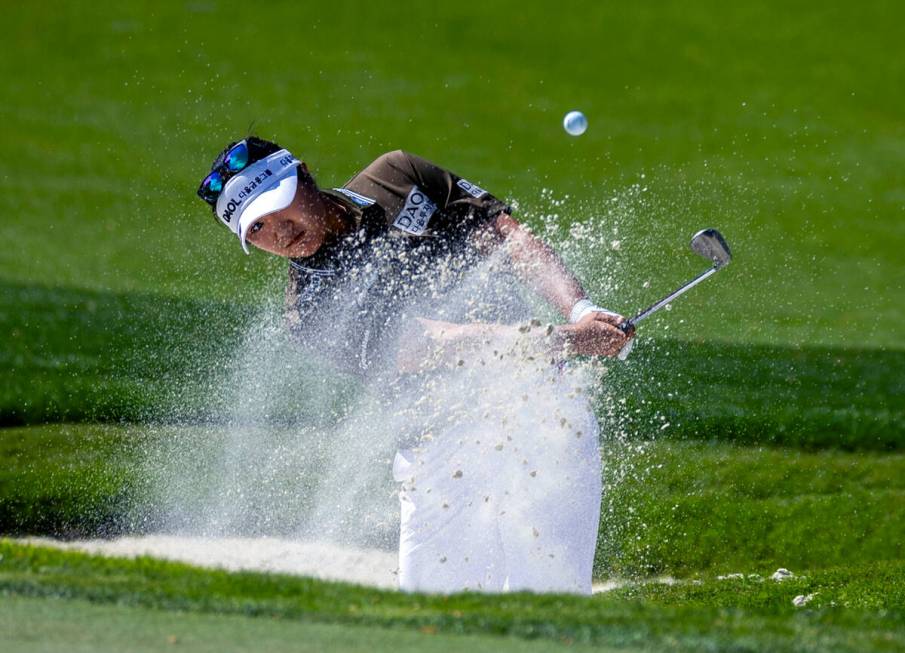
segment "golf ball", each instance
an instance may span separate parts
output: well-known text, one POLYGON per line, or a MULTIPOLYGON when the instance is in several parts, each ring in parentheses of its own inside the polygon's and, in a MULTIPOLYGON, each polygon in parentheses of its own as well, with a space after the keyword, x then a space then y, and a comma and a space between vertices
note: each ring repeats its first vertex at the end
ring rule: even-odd
POLYGON ((583 113, 579 111, 570 111, 564 116, 563 124, 565 131, 572 136, 578 136, 584 133, 588 127, 588 123, 587 119, 583 113))

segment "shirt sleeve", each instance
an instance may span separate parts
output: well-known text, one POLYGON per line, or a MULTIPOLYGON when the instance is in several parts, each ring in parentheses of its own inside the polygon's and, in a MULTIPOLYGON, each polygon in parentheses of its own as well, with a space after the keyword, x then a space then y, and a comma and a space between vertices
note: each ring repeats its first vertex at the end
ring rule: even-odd
MULTIPOLYGON (((502 212, 510 212, 509 206, 479 186, 425 159, 401 150, 397 150, 383 155, 376 160, 357 177, 375 186, 383 193, 391 192, 398 197, 403 211, 411 203, 412 193, 421 190, 436 207, 424 230, 424 235, 438 235, 452 232, 469 231, 490 221, 502 212)), ((394 206, 389 219, 398 218, 397 210, 394 206)))

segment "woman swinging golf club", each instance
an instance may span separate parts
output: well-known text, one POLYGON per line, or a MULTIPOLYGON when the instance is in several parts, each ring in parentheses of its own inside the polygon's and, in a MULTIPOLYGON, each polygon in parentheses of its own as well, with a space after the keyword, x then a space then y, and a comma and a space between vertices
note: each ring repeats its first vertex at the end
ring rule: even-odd
MULTIPOLYGON (((555 252, 512 217, 509 207, 483 189, 419 157, 400 151, 385 153, 340 187, 325 190, 317 185, 304 162, 273 142, 250 137, 225 147, 197 192, 248 253, 248 244, 288 259, 287 321, 300 343, 342 368, 366 378, 390 361, 397 375, 415 377, 445 365, 463 365, 462 352, 475 351, 490 342, 525 342, 551 371, 567 356, 615 356, 634 335, 619 328, 623 317, 595 306, 555 252), (568 320, 568 324, 532 329, 524 325, 450 320, 441 308, 444 294, 479 265, 502 252, 506 268, 568 320), (307 325, 330 320, 336 337, 315 342, 304 336, 307 325), (433 306, 432 314, 418 312, 422 306, 433 306)), ((600 504, 600 465, 594 416, 582 397, 582 416, 568 421, 578 436, 556 468, 525 471, 559 477, 528 509, 510 510, 511 491, 479 438, 470 437, 468 424, 455 423, 439 429, 415 447, 398 451, 393 472, 400 485, 401 517, 399 581, 403 590, 436 592, 513 590, 590 592, 600 504), (584 431, 571 423, 585 420, 584 431)), ((501 424, 499 441, 513 440, 501 424)))

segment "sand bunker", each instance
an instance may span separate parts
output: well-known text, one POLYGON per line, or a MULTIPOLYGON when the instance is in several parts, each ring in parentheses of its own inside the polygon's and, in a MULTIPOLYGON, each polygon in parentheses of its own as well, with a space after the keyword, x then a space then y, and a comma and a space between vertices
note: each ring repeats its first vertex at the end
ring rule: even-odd
POLYGON ((334 581, 340 581, 382 588, 397 588, 396 573, 398 561, 396 553, 377 550, 355 549, 332 544, 311 543, 275 538, 212 538, 164 535, 73 541, 65 542, 47 538, 30 538, 25 541, 38 545, 49 546, 107 556, 131 558, 144 555, 203 567, 224 569, 230 571, 252 571, 290 574, 334 581))
MULTIPOLYGON (((279 573, 309 577, 330 581, 338 581, 385 589, 396 589, 398 561, 397 553, 374 549, 361 549, 331 544, 306 542, 270 537, 248 538, 234 537, 218 538, 166 535, 149 535, 106 539, 63 541, 50 538, 24 538, 20 542, 113 557, 131 558, 145 556, 186 563, 201 567, 223 569, 229 571, 246 571, 279 573)), ((593 584, 593 593, 610 591, 624 586, 627 582, 620 580, 610 580, 593 584)), ((671 583, 674 579, 666 578, 653 581, 671 583)))

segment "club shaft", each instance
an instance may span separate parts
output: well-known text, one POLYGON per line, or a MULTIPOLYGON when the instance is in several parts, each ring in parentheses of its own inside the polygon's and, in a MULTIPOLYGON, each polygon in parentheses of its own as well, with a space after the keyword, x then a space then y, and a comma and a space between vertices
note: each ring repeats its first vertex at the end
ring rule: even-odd
POLYGON ((715 273, 719 268, 714 266, 679 288, 672 293, 631 318, 627 322, 632 326, 645 319, 662 308, 687 291, 715 273))

